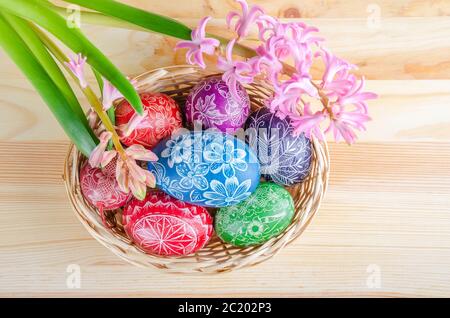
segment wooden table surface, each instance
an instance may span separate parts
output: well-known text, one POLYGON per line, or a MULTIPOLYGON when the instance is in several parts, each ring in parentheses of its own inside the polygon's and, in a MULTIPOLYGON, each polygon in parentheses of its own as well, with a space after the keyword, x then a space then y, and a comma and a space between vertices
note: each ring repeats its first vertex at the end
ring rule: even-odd
MULTIPOLYGON (((450 296, 450 0, 344 0, 322 1, 259 0, 250 2, 261 4, 273 15, 290 19, 301 18, 308 23, 318 26, 334 51, 357 64, 368 79, 368 88, 381 96, 370 105, 373 120, 357 145, 330 144, 332 167, 329 189, 318 214, 304 235, 269 261, 255 267, 217 276, 188 276, 169 274, 157 269, 139 269, 120 260, 91 237, 77 220, 68 202, 61 176, 68 141, 40 97, 4 53, 0 55, 0 296, 301 296, 450 296), (67 285, 73 266, 81 270, 81 286, 67 285)), ((183 55, 173 53, 174 40, 151 34, 82 24, 83 30, 126 74, 137 74, 156 67, 183 63, 183 55)), ((226 12, 235 5, 233 1, 213 0, 127 0, 132 4, 177 18, 191 25, 204 15, 213 15, 211 32, 223 26, 226 12)))

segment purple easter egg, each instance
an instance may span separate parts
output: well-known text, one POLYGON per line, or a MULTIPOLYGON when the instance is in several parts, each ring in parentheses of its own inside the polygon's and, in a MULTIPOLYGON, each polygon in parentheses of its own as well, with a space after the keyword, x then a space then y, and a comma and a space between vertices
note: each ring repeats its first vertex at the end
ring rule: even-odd
POLYGON ((216 128, 223 132, 233 133, 245 123, 250 111, 250 99, 244 87, 238 82, 237 89, 239 100, 235 100, 231 95, 228 85, 222 80, 221 76, 215 76, 206 78, 200 82, 192 89, 187 98, 186 103, 186 116, 189 126, 196 122, 200 122, 205 129, 212 128, 216 128))
POLYGON ((260 163, 262 177, 281 185, 290 186, 301 182, 308 176, 310 172, 312 157, 312 149, 311 142, 303 133, 298 136, 293 136, 293 129, 288 118, 282 120, 266 108, 261 108, 250 115, 246 122, 245 126, 247 142, 257 155, 260 163))

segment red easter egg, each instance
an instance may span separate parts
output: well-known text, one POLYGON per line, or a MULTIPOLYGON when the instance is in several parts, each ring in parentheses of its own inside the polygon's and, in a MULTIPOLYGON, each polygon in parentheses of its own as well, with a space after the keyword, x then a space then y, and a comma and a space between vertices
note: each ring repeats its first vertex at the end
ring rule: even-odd
POLYGON ((83 196, 91 204, 102 210, 113 210, 124 206, 131 196, 131 194, 121 191, 115 176, 116 159, 114 159, 103 169, 91 167, 88 162, 84 165, 80 171, 80 184, 83 196))
MULTIPOLYGON (((147 113, 144 120, 145 124, 137 128, 128 136, 120 138, 125 145, 129 146, 133 144, 140 144, 147 148, 151 149, 161 140, 171 135, 171 133, 182 126, 182 119, 179 107, 171 97, 161 93, 142 93, 140 96, 144 109, 147 113)), ((117 126, 126 125, 136 112, 128 102, 125 100, 117 106, 115 112, 117 126)))
POLYGON ((183 202, 171 197, 160 191, 150 191, 145 199, 141 201, 134 199, 124 208, 123 217, 124 228, 129 237, 139 246, 148 253, 168 256, 187 255, 192 253, 205 246, 211 237, 213 232, 212 218, 205 208, 196 206, 183 202))

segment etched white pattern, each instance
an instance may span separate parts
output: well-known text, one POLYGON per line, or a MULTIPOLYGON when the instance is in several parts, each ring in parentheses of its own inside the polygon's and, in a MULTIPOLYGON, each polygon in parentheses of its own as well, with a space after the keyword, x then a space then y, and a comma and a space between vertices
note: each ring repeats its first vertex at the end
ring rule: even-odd
POLYGON ((86 164, 82 169, 80 173, 80 184, 84 197, 93 205, 99 208, 101 207, 106 210, 112 210, 121 207, 126 203, 130 196, 130 194, 125 193, 120 190, 117 182, 115 176, 109 173, 110 170, 115 169, 115 161, 109 164, 105 169, 105 172, 98 168, 93 168, 86 164), (113 168, 109 167, 113 166, 113 168))
POLYGON ((289 193, 284 189, 278 185, 266 183, 262 183, 252 195, 246 200, 237 205, 220 209, 216 216, 215 222, 217 234, 227 242, 233 245, 242 246, 260 244, 281 233, 290 223, 294 213, 294 208, 293 201, 289 193))
POLYGON ((289 186, 302 181, 309 174, 310 170, 312 156, 311 141, 302 134, 296 137, 292 136, 293 128, 286 120, 281 120, 277 118, 269 111, 262 109, 250 117, 247 123, 246 127, 253 130, 249 142, 251 148, 257 153, 261 166, 261 174, 269 180, 273 181, 278 184, 289 186))
MULTIPOLYGON (((173 99, 163 94, 156 94, 144 93, 140 95, 144 108, 148 113, 137 129, 134 130, 129 136, 120 138, 122 142, 127 145, 131 145, 137 143, 149 148, 154 147, 160 140, 169 136, 175 130, 182 127, 182 123, 181 114, 177 105, 173 99)), ((125 101, 124 104, 119 105, 116 110, 116 115, 117 125, 126 124, 131 117, 135 112, 129 103, 125 101)))
MULTIPOLYGON (((251 193, 250 189, 256 187, 253 180, 248 178, 242 180, 237 178, 239 172, 246 173, 249 169, 250 156, 242 142, 237 143, 237 140, 232 140, 221 133, 187 133, 166 142, 166 147, 161 153, 160 157, 167 160, 167 167, 161 162, 153 162, 148 165, 150 171, 155 175, 158 186, 166 192, 180 200, 187 200, 193 203, 221 207, 236 204, 247 198, 251 193)), ((254 161, 255 169, 260 168, 253 154, 254 161)))
POLYGON ((249 99, 248 95, 243 87, 239 85, 238 88, 239 101, 236 101, 232 96, 226 83, 219 77, 214 77, 205 80, 196 85, 190 93, 186 102, 187 117, 189 122, 200 121, 206 128, 215 127, 219 127, 225 123, 229 123, 232 128, 238 128, 243 125, 249 114, 249 99), (225 107, 220 107, 217 105, 216 96, 221 96, 225 101, 225 107))
POLYGON ((140 242, 140 246, 144 249, 160 255, 186 255, 192 253, 197 243, 197 232, 192 226, 180 218, 169 215, 157 214, 152 214, 146 216, 141 219, 134 225, 133 230, 134 239, 140 242))

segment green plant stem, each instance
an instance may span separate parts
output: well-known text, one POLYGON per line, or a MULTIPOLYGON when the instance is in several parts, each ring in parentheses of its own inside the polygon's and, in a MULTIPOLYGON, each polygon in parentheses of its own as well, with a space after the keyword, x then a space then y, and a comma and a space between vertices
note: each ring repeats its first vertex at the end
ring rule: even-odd
POLYGON ((106 112, 103 110, 103 106, 89 85, 84 88, 80 86, 79 80, 67 66, 65 63, 69 61, 68 57, 64 54, 56 44, 43 32, 40 29, 33 25, 33 27, 40 38, 45 45, 48 49, 55 57, 66 70, 68 74, 72 77, 88 100, 88 101, 94 110, 97 114, 107 130, 112 133, 112 141, 117 151, 124 161, 126 157, 125 151, 121 143, 114 126, 106 112))
POLYGON ((83 93, 87 98, 89 102, 98 115, 100 119, 103 123, 106 129, 112 133, 112 141, 117 151, 124 161, 126 160, 126 156, 125 151, 120 141, 120 139, 116 132, 115 128, 106 112, 104 111, 101 103, 91 88, 88 85, 86 88, 82 88, 83 93))
MULTIPOLYGON (((100 73, 99 73, 95 70, 96 69, 91 67, 92 70, 94 74, 99 87, 99 91, 101 95, 102 101, 104 97, 103 94, 103 92, 104 82, 102 77, 100 73)), ((115 125, 115 110, 113 104, 106 112, 112 124, 115 125)), ((113 144, 112 140, 109 140, 108 142, 107 149, 110 150, 113 148, 113 144)))

